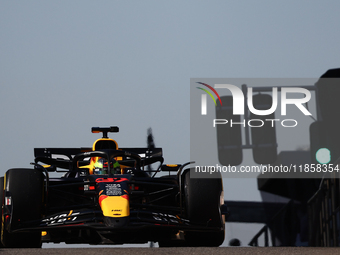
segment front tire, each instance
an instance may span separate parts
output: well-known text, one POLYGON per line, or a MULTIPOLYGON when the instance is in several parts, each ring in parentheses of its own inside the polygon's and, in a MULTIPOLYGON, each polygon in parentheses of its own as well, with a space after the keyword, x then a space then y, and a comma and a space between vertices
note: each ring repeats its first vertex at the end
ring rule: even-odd
POLYGON ((224 217, 222 217, 220 208, 221 204, 221 197, 223 197, 223 187, 221 175, 219 174, 213 178, 190 178, 190 170, 187 170, 184 174, 184 204, 187 219, 194 224, 198 224, 209 227, 214 227, 221 230, 208 232, 188 231, 185 234, 185 239, 189 246, 202 246, 219 247, 224 241, 225 236, 224 221, 224 217))
POLYGON ((43 175, 39 170, 33 169, 11 169, 6 172, 5 178, 6 182, 5 184, 4 193, 11 195, 11 205, 12 209, 11 218, 11 223, 4 224, 4 217, 2 217, 1 241, 4 247, 9 248, 41 248, 41 231, 29 232, 11 232, 14 230, 22 228, 22 224, 26 222, 37 220, 41 218, 43 196, 43 175))
POLYGON ((2 211, 4 199, 4 177, 0 177, 0 211, 1 209, 0 214, 0 218, 1 216, 0 221, 0 248, 3 248, 4 246, 1 241, 1 233, 3 232, 2 211))

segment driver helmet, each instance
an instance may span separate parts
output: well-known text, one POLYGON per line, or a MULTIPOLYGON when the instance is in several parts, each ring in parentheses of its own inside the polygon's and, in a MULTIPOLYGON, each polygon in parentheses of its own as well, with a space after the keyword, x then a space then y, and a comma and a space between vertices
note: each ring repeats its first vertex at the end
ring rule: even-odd
POLYGON ((112 159, 110 162, 110 174, 108 171, 108 164, 107 160, 103 158, 99 158, 94 164, 94 174, 96 175, 115 174, 120 173, 120 165, 116 160, 112 159))

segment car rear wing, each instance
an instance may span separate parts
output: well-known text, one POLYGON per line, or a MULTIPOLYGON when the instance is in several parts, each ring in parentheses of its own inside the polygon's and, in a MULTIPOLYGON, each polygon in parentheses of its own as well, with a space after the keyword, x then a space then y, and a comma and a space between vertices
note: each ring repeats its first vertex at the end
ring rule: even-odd
MULTIPOLYGON (((35 163, 41 162, 50 165, 61 168, 66 169, 72 170, 72 161, 75 156, 81 153, 87 152, 91 152, 93 148, 87 147, 80 148, 34 148, 35 163)), ((120 148, 119 150, 138 154, 142 159, 141 165, 148 165, 154 163, 158 161, 163 162, 162 148, 155 148, 151 149, 147 148, 120 148)))
POLYGON ((82 148, 34 148, 34 154, 35 158, 41 157, 52 158, 60 158, 72 160, 74 156, 80 153, 82 153, 92 151, 92 148, 88 147, 89 148, 86 147, 82 148))

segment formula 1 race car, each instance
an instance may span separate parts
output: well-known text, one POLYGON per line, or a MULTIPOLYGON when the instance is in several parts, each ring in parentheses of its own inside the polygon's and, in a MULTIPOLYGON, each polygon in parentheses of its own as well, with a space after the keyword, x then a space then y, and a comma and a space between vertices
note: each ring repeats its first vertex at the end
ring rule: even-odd
POLYGON ((35 160, 33 169, 9 169, 0 180, 0 201, 2 206, 1 219, 1 240, 0 247, 41 247, 42 242, 64 243, 71 244, 79 243, 96 244, 114 244, 158 242, 160 247, 183 246, 220 246, 224 240, 224 216, 227 212, 224 204, 222 178, 190 178, 190 168, 186 168, 190 163, 179 165, 163 165, 162 148, 120 148, 115 140, 108 138, 108 132, 119 132, 118 127, 99 128, 94 127, 92 133, 103 133, 103 137, 95 141, 92 148, 34 148, 35 160), (54 178, 50 177, 50 172, 63 173, 62 177, 54 178), (167 174, 159 177, 154 177, 159 171, 167 174), (153 171, 149 166, 157 163, 157 168, 153 171))

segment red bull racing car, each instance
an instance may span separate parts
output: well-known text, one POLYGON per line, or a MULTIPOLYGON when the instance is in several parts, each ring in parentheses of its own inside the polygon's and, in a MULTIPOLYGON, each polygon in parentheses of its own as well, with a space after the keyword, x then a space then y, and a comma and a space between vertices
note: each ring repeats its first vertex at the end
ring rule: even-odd
POLYGON ((115 140, 108 138, 108 132, 118 132, 118 127, 99 128, 94 127, 92 133, 103 133, 103 137, 95 141, 92 147, 80 148, 34 148, 35 160, 31 169, 9 169, 0 180, 1 224, 1 238, 0 247, 41 247, 43 242, 75 244, 76 243, 99 244, 116 244, 158 242, 160 247, 181 246, 220 246, 224 240, 224 216, 227 212, 224 204, 222 178, 190 178, 189 163, 181 165, 163 165, 162 148, 120 148, 115 140), (62 177, 50 178, 51 172, 62 173, 62 177), (153 171, 149 165, 157 165, 153 171), (155 176, 161 172, 161 176, 155 176))

